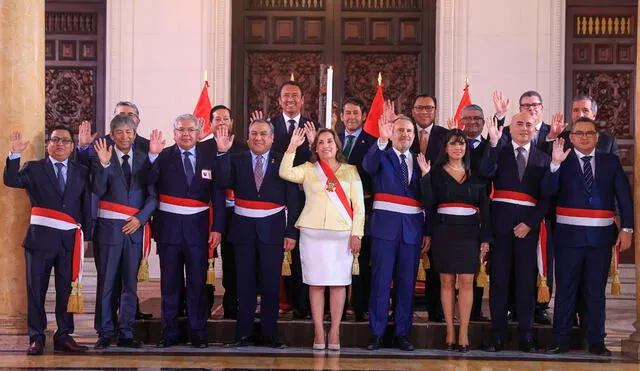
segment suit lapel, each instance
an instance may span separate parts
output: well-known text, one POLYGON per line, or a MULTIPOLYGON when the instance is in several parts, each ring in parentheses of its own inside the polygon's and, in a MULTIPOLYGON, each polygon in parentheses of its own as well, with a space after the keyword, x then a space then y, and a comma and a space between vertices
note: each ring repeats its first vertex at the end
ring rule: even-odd
POLYGON ((67 160, 67 170, 65 187, 64 192, 62 196, 63 200, 70 194, 73 194, 74 182, 74 176, 77 169, 76 170, 75 165, 71 160, 67 160))
POLYGON ((397 175, 401 180, 403 175, 400 166, 399 158, 398 157, 393 149, 394 148, 389 148, 385 153, 392 164, 397 175))
POLYGON ((45 172, 49 178, 52 184, 54 189, 56 189, 59 195, 62 196, 62 194, 59 189, 57 179, 55 172, 53 168, 53 165, 48 156, 46 160, 45 159, 45 163, 44 170, 45 172))
MULTIPOLYGON (((172 167, 173 167, 176 173, 181 174, 179 177, 187 190, 189 187, 186 181, 186 175, 184 169, 181 151, 179 147, 180 146, 175 145, 172 163, 172 167)), ((195 174, 194 177, 195 179, 195 174)))
MULTIPOLYGON (((115 169, 115 173, 116 175, 120 180, 126 189, 127 187, 126 182, 122 168, 122 164, 121 166, 120 161, 114 147, 114 149, 112 154, 111 163, 113 167, 114 165, 115 169)), ((136 156, 133 156, 134 160, 135 160, 136 156)))
POLYGON ((255 178, 253 168, 252 156, 250 151, 247 151, 244 155, 243 162, 245 165, 246 170, 247 168, 247 178, 252 180, 252 188, 256 190, 256 195, 258 191, 258 190, 255 183, 255 178))

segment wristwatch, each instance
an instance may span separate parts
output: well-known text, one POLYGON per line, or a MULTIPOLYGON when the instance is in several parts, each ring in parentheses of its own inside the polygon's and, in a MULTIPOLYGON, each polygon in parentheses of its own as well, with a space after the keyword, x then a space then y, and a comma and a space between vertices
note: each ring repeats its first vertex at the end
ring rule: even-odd
POLYGON ((631 234, 635 233, 633 232, 635 231, 631 228, 622 228, 621 231, 624 232, 631 234))

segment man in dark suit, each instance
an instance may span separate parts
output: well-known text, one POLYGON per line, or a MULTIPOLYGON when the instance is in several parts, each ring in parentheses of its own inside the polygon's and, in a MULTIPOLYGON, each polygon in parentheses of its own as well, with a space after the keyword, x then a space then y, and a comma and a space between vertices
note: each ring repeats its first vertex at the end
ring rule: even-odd
MULTIPOLYGON (((488 142, 485 138, 482 137, 482 132, 484 128, 484 116, 482 108, 474 103, 463 108, 461 112, 461 121, 464 133, 471 150, 471 174, 478 174, 481 160, 488 142)), ((471 321, 489 322, 488 318, 482 314, 482 306, 484 291, 484 287, 477 287, 477 281, 474 281, 473 303, 471 315, 471 321)), ((489 195, 491 191, 491 188, 489 184, 486 189, 489 195)))
POLYGON ((420 255, 426 251, 430 240, 426 235, 426 226, 424 212, 420 201, 419 168, 416 155, 410 151, 415 135, 415 125, 407 116, 399 116, 392 122, 381 120, 380 135, 376 145, 371 146, 363 161, 363 167, 371 176, 374 195, 373 211, 370 219, 372 280, 369 306, 371 338, 366 349, 377 350, 382 346, 382 339, 387 326, 390 290, 390 282, 394 279, 396 300, 395 317, 395 346, 404 351, 411 351, 415 349, 410 339, 413 316, 413 296, 420 255), (390 139, 392 146, 387 148, 390 139))
POLYGON ((363 129, 363 125, 366 119, 367 110, 363 101, 357 98, 350 98, 343 101, 341 117, 345 130, 338 135, 343 144, 343 153, 347 159, 348 163, 356 166, 362 182, 365 202, 365 233, 361 241, 361 249, 358 257, 360 270, 359 275, 352 277, 351 303, 355 313, 355 321, 360 322, 365 320, 364 315, 367 310, 369 297, 371 273, 370 266, 370 227, 368 221, 371 214, 373 201, 370 175, 363 169, 363 159, 371 146, 376 142, 376 138, 367 133, 363 129))
POLYGON ((95 234, 95 238, 102 248, 98 250, 102 286, 97 295, 101 303, 99 338, 95 346, 98 350, 109 347, 118 323, 118 346, 137 348, 141 346, 141 342, 133 339, 133 324, 135 320, 137 291, 137 275, 144 248, 150 248, 149 231, 146 226, 157 206, 157 198, 154 187, 148 184, 148 177, 151 166, 147 153, 132 148, 136 125, 132 119, 123 115, 116 115, 110 123, 110 136, 116 145, 108 147, 105 139, 98 139, 94 146, 99 160, 93 162, 93 193, 100 199, 95 234), (118 322, 112 315, 118 311, 115 306, 119 306, 119 315, 118 322))
MULTIPOLYGON (((248 141, 249 151, 230 155, 225 154, 218 157, 216 170, 219 186, 233 190, 237 199, 227 239, 232 242, 236 255, 236 265, 238 289, 238 315, 235 340, 230 346, 246 346, 258 343, 274 348, 284 348, 278 337, 277 322, 281 268, 285 251, 290 251, 295 247, 298 236, 298 232, 294 225, 299 213, 299 198, 297 185, 283 180, 279 176, 279 170, 282 154, 270 150, 274 137, 272 124, 259 118, 250 124, 248 141), (257 294, 261 295, 260 313, 261 339, 253 339, 252 334, 256 305, 257 294)), ((229 151, 232 143, 225 128, 215 134, 220 137, 218 146, 220 153, 229 151)))
MULTIPOLYGON (((412 109, 412 116, 417 126, 416 135, 411 150, 416 153, 423 153, 431 163, 435 163, 441 152, 445 144, 444 139, 448 131, 447 129, 435 124, 435 119, 437 112, 437 100, 435 96, 428 94, 420 94, 415 98, 412 109)), ((427 304, 428 316, 429 321, 436 322, 444 322, 444 317, 442 309, 440 294, 440 276, 432 269, 426 270, 425 295, 427 304)), ((431 258, 430 252, 428 252, 430 260, 431 258)))
POLYGON ((28 355, 43 355, 47 321, 45 309, 45 299, 52 268, 55 268, 56 302, 55 312, 58 328, 54 335, 54 350, 72 353, 85 352, 87 347, 78 345, 71 336, 74 331, 73 314, 67 311, 67 304, 71 293, 72 275, 72 265, 74 249, 82 248, 78 239, 77 229, 80 224, 85 235, 89 237, 91 228, 90 205, 89 169, 69 158, 73 150, 73 141, 71 132, 66 126, 54 126, 46 147, 48 155, 45 159, 26 162, 23 168, 19 170, 21 153, 26 149, 29 143, 23 141, 19 132, 10 133, 10 154, 7 160, 3 178, 5 186, 25 189, 29 196, 32 208, 30 225, 27 231, 23 245, 25 252, 27 284, 27 322, 30 346, 27 351, 28 355))
POLYGON ((151 134, 149 157, 153 165, 148 183, 155 184, 158 194, 159 206, 154 217, 153 235, 158 245, 161 274, 162 326, 163 339, 157 346, 166 348, 178 344, 178 327, 177 320, 180 289, 184 272, 186 271, 186 289, 189 335, 191 347, 202 348, 208 347, 205 329, 207 319, 205 290, 207 263, 213 251, 220 242, 224 226, 224 190, 215 186, 215 167, 216 157, 196 145, 199 132, 201 128, 198 118, 188 113, 177 117, 174 122, 174 139, 176 144, 163 150, 164 141, 160 132, 155 129, 151 134), (213 220, 210 220, 210 204, 212 208, 213 220))
POLYGON ((570 134, 573 150, 564 150, 564 139, 559 139, 554 143, 553 158, 550 168, 552 175, 542 188, 550 194, 557 194, 556 223, 556 290, 554 312, 554 337, 556 345, 547 351, 553 354, 569 352, 570 333, 574 318, 577 289, 582 276, 588 289, 585 293, 588 350, 592 354, 610 356, 611 352, 605 346, 605 290, 612 253, 612 246, 622 252, 631 246, 634 221, 631 193, 627 177, 618 158, 614 155, 597 151, 598 135, 596 121, 583 116, 574 123, 570 134), (620 211, 621 229, 618 233, 615 222, 616 199, 620 211))
POLYGON ((548 209, 549 199, 541 196, 540 185, 544 177, 548 175, 549 156, 534 146, 531 141, 536 129, 533 115, 528 112, 520 112, 511 119, 511 143, 500 145, 503 134, 503 127, 499 129, 496 121, 488 124, 490 145, 486 149, 480 167, 480 172, 483 177, 493 180, 494 188, 494 197, 492 201, 492 220, 495 242, 492 249, 492 261, 490 287, 490 301, 492 332, 492 340, 486 351, 497 352, 503 349, 508 331, 507 317, 509 281, 512 271, 515 272, 515 303, 518 316, 520 349, 525 352, 535 352, 537 348, 533 338, 532 330, 535 302, 537 251, 540 224, 548 209))

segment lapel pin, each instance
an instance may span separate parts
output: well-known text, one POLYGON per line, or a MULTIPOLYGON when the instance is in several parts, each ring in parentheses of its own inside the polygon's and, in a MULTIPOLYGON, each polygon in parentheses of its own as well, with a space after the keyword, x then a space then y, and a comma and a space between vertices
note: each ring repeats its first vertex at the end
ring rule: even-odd
POLYGON ((271 160, 272 165, 273 164, 275 163, 275 159, 273 157, 271 160))

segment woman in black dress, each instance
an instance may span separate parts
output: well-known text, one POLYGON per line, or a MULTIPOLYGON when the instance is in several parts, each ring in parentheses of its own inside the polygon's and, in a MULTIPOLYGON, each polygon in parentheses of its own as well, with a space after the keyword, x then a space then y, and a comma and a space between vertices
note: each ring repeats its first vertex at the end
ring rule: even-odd
POLYGON ((491 233, 489 211, 489 201, 486 190, 486 183, 470 172, 470 148, 462 131, 457 129, 449 132, 445 138, 445 146, 432 170, 422 153, 417 157, 422 173, 421 183, 424 208, 430 211, 432 268, 440 274, 441 286, 441 300, 447 326, 446 344, 448 350, 455 350, 455 333, 453 321, 454 312, 456 275, 458 279, 459 292, 458 297, 460 316, 460 326, 458 340, 460 352, 469 351, 468 327, 473 300, 473 288, 474 276, 479 266, 480 256, 488 252, 491 233))

